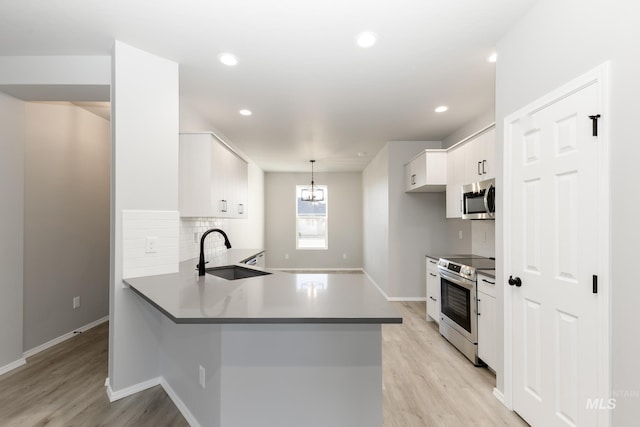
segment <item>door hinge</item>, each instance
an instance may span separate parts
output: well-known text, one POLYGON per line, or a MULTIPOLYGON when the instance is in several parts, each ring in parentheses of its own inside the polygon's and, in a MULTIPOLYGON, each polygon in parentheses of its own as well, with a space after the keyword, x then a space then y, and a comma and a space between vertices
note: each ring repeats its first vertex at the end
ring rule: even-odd
POLYGON ((598 119, 602 116, 599 114, 595 114, 597 115, 592 115, 588 116, 592 121, 592 135, 594 136, 598 136, 598 119))
POLYGON ((592 278, 592 292, 595 294, 599 293, 598 292, 598 277, 597 275, 593 275, 592 278))

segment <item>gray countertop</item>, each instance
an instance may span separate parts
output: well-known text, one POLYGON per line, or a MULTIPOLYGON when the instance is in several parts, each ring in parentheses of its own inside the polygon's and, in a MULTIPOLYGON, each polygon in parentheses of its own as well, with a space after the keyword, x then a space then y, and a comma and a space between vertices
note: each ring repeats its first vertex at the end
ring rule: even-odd
POLYGON ((477 273, 479 275, 483 275, 495 279, 495 269, 491 269, 493 270, 478 270, 477 273))
POLYGON ((444 258, 450 260, 464 258, 486 258, 488 257, 478 255, 470 254, 452 254, 438 255, 426 254, 425 256, 428 258, 437 259, 444 258))
MULTIPOLYGON (((180 263, 179 273, 124 279, 131 289, 176 323, 215 323, 219 324, 274 323, 402 323, 402 317, 364 274, 296 274, 266 270, 256 267, 251 269, 269 271, 274 274, 236 280, 227 280, 209 274, 199 277, 195 268, 198 260, 190 260, 180 263)), ((225 254, 208 260, 207 268, 235 264, 263 251, 230 249, 225 254)))

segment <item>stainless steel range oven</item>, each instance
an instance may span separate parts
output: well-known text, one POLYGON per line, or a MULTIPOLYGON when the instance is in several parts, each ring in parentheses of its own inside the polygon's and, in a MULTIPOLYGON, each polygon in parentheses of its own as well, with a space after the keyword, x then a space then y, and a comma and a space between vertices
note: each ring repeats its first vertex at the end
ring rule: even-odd
POLYGON ((477 303, 476 270, 495 269, 495 260, 488 258, 480 257, 476 258, 466 258, 440 259, 438 263, 441 285, 441 314, 439 332, 477 366, 481 365, 477 355, 477 303))

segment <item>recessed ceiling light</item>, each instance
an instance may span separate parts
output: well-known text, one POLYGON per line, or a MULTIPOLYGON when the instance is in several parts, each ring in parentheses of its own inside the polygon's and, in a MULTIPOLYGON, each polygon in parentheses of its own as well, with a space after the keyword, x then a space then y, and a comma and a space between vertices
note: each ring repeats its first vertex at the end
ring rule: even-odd
POLYGON ((251 116, 252 114, 252 112, 250 110, 246 109, 242 109, 238 111, 240 112, 239 113, 244 116, 251 116))
POLYGON ((487 61, 490 62, 495 63, 497 60, 497 53, 493 52, 487 59, 487 61))
POLYGON ((223 53, 219 55, 218 54, 218 58, 222 64, 229 66, 234 66, 238 64, 238 58, 232 54, 228 53, 223 53))
POLYGON ((440 113, 444 112, 448 110, 448 107, 446 106, 440 106, 434 109, 435 112, 440 113))
POLYGON ((356 37, 356 43, 359 47, 364 48, 368 48, 372 46, 376 43, 377 37, 375 33, 371 32, 363 32, 356 37))

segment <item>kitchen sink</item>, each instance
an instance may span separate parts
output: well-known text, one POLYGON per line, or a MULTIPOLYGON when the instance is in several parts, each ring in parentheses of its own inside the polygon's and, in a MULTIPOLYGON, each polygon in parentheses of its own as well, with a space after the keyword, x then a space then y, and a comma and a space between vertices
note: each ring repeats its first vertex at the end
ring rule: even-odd
POLYGON ((245 267, 234 265, 229 266, 213 267, 205 269, 206 273, 229 280, 233 280, 249 278, 259 276, 272 274, 272 273, 263 271, 250 269, 245 267))

